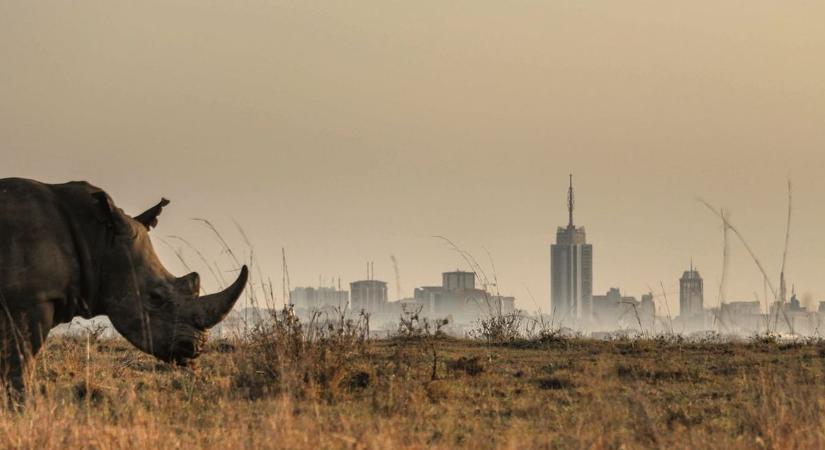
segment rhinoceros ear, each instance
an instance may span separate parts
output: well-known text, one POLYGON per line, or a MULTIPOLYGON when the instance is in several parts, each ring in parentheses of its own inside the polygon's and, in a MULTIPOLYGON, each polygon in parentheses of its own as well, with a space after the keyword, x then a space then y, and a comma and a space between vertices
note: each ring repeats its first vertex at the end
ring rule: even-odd
POLYGON ((110 197, 104 191, 99 191, 92 194, 101 217, 101 221, 105 222, 114 229, 116 234, 121 235, 133 236, 135 232, 129 224, 125 215, 122 211, 114 205, 110 197))
POLYGON ((152 228, 157 226, 158 222, 157 218, 162 211, 163 207, 167 206, 171 202, 163 197, 158 204, 142 213, 134 218, 134 219, 142 224, 148 231, 152 228))

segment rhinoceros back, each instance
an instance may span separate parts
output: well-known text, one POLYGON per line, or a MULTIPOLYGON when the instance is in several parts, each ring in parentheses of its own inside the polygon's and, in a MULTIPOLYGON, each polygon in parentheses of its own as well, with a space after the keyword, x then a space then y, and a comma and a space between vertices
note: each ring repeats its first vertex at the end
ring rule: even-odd
POLYGON ((66 221, 66 211, 52 185, 18 178, 0 179, 0 296, 10 310, 25 310, 39 303, 51 301, 65 301, 79 285, 80 277, 78 260, 71 228, 66 221))

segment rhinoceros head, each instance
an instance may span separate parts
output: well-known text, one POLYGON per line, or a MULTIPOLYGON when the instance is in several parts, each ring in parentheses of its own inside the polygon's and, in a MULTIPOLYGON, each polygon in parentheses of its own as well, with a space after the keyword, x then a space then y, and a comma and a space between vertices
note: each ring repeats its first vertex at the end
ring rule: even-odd
POLYGON ((104 304, 103 308, 116 329, 136 347, 162 360, 185 363, 199 355, 207 336, 207 330, 221 321, 229 312, 241 294, 247 282, 248 270, 243 265, 236 280, 224 290, 214 294, 200 296, 200 276, 194 272, 179 278, 170 274, 160 262, 154 250, 148 233, 157 223, 157 216, 169 202, 165 199, 145 212, 132 218, 114 205, 108 195, 100 191, 95 196, 102 219, 110 231, 111 242, 104 246, 104 255, 100 258, 99 297, 104 304))

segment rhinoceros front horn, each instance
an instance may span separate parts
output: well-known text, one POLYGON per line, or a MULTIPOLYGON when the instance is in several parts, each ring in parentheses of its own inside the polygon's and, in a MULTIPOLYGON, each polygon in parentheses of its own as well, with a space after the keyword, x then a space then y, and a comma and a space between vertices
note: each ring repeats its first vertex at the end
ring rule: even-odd
POLYGON ((248 277, 248 270, 245 264, 242 268, 238 277, 234 283, 222 291, 217 293, 202 296, 196 300, 197 304, 195 319, 195 325, 202 329, 207 329, 214 326, 224 319, 237 301, 246 285, 248 277))

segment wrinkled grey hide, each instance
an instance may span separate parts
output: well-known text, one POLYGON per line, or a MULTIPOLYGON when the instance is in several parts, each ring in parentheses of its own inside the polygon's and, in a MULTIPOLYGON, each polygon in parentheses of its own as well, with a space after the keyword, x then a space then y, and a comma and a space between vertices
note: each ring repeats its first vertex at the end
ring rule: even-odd
POLYGON ((169 202, 165 199, 145 212, 132 218, 116 207, 106 192, 85 182, 46 184, 31 180, 10 178, 0 180, 0 357, 3 379, 19 391, 23 386, 23 374, 29 361, 35 356, 52 327, 78 316, 87 318, 106 314, 120 334, 141 350, 165 361, 174 361, 184 364, 198 356, 205 341, 206 331, 224 318, 240 296, 246 284, 248 273, 245 265, 235 282, 223 291, 212 295, 199 296, 199 275, 194 273, 178 278, 170 274, 159 261, 151 244, 148 233, 157 223, 157 217, 169 202))

